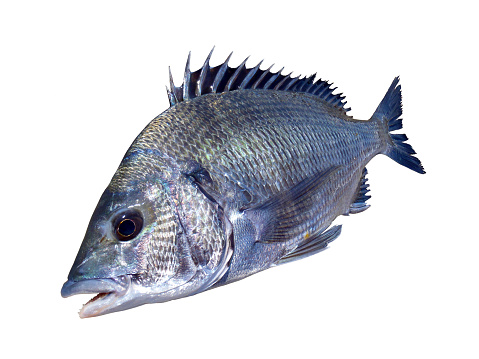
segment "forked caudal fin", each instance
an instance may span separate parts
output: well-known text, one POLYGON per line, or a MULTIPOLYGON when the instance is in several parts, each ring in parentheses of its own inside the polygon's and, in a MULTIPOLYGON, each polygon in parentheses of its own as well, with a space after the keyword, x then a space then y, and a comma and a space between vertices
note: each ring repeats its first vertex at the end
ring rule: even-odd
POLYGON ((393 81, 386 94, 370 120, 383 122, 386 126, 390 140, 388 141, 388 147, 383 153, 398 163, 419 173, 425 173, 424 169, 419 159, 413 155, 416 154, 411 145, 404 142, 409 138, 404 134, 392 134, 391 132, 403 128, 402 119, 398 118, 402 115, 402 104, 401 85, 398 85, 399 81, 399 77, 396 77, 393 81))

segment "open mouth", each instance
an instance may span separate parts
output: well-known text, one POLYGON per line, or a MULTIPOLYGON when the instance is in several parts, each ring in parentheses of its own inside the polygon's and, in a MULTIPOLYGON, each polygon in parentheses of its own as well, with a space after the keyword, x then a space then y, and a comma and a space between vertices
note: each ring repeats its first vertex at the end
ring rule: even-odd
POLYGON ((88 302, 84 304, 84 306, 92 303, 97 300, 102 298, 110 294, 111 293, 100 293, 94 297, 88 301, 88 302))
POLYGON ((122 299, 129 288, 131 284, 131 280, 130 276, 127 275, 116 278, 87 279, 76 282, 69 280, 62 286, 61 295, 64 297, 69 297, 78 294, 87 294, 98 293, 94 297, 84 304, 79 313, 80 318, 93 317, 115 311, 115 308, 122 304, 122 299))

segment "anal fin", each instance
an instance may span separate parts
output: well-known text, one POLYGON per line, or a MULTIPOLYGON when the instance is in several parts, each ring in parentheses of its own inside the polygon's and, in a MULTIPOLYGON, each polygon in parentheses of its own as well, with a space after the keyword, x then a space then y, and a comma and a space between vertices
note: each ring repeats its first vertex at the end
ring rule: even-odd
POLYGON ((358 186, 355 199, 350 206, 349 213, 354 214, 359 213, 364 211, 370 207, 366 202, 372 196, 366 195, 369 191, 368 187, 369 187, 366 176, 368 172, 366 168, 364 168, 358 186))
POLYGON ((327 245, 337 238, 341 233, 342 225, 338 225, 334 226, 327 230, 314 236, 310 237, 310 241, 297 247, 295 250, 283 257, 277 262, 277 266, 278 265, 305 258, 326 249, 327 245))

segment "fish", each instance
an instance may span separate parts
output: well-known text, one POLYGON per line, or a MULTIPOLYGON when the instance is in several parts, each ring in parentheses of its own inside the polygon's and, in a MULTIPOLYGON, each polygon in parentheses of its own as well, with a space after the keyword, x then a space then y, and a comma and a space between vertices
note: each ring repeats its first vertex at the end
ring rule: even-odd
POLYGON ((418 173, 426 173, 405 134, 392 133, 402 128, 402 95, 398 76, 394 80, 370 120, 359 120, 349 116, 345 98, 330 82, 311 76, 293 76, 261 68, 262 61, 254 67, 246 67, 247 58, 237 67, 228 66, 231 55, 221 64, 210 67, 211 50, 202 67, 194 72, 190 70, 190 54, 187 61, 182 84, 176 87, 170 71, 170 87, 167 91, 170 107, 151 121, 133 142, 101 197, 88 225, 84 239, 61 291, 63 297, 81 294, 96 294, 79 311, 80 318, 93 317, 136 307, 144 304, 164 302, 190 296, 240 280, 266 269, 308 257, 322 251, 341 234, 342 225, 332 225, 337 216, 361 213, 368 209, 369 190, 366 165, 379 153, 418 173))

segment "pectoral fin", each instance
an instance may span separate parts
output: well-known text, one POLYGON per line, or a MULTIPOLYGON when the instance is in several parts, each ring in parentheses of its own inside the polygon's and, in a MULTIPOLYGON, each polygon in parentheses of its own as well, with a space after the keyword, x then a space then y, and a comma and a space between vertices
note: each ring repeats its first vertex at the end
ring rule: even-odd
POLYGON ((257 233, 256 241, 267 242, 280 242, 292 239, 298 230, 298 226, 304 223, 305 218, 312 209, 316 202, 315 196, 322 187, 340 167, 336 166, 317 173, 303 180, 291 188, 271 198, 264 203, 256 207, 245 210, 244 214, 256 225, 257 233))
POLYGON ((327 245, 338 237, 341 233, 342 225, 338 225, 330 228, 330 229, 315 236, 310 237, 310 241, 298 247, 293 251, 282 258, 276 264, 279 265, 300 259, 305 258, 326 249, 327 245))

